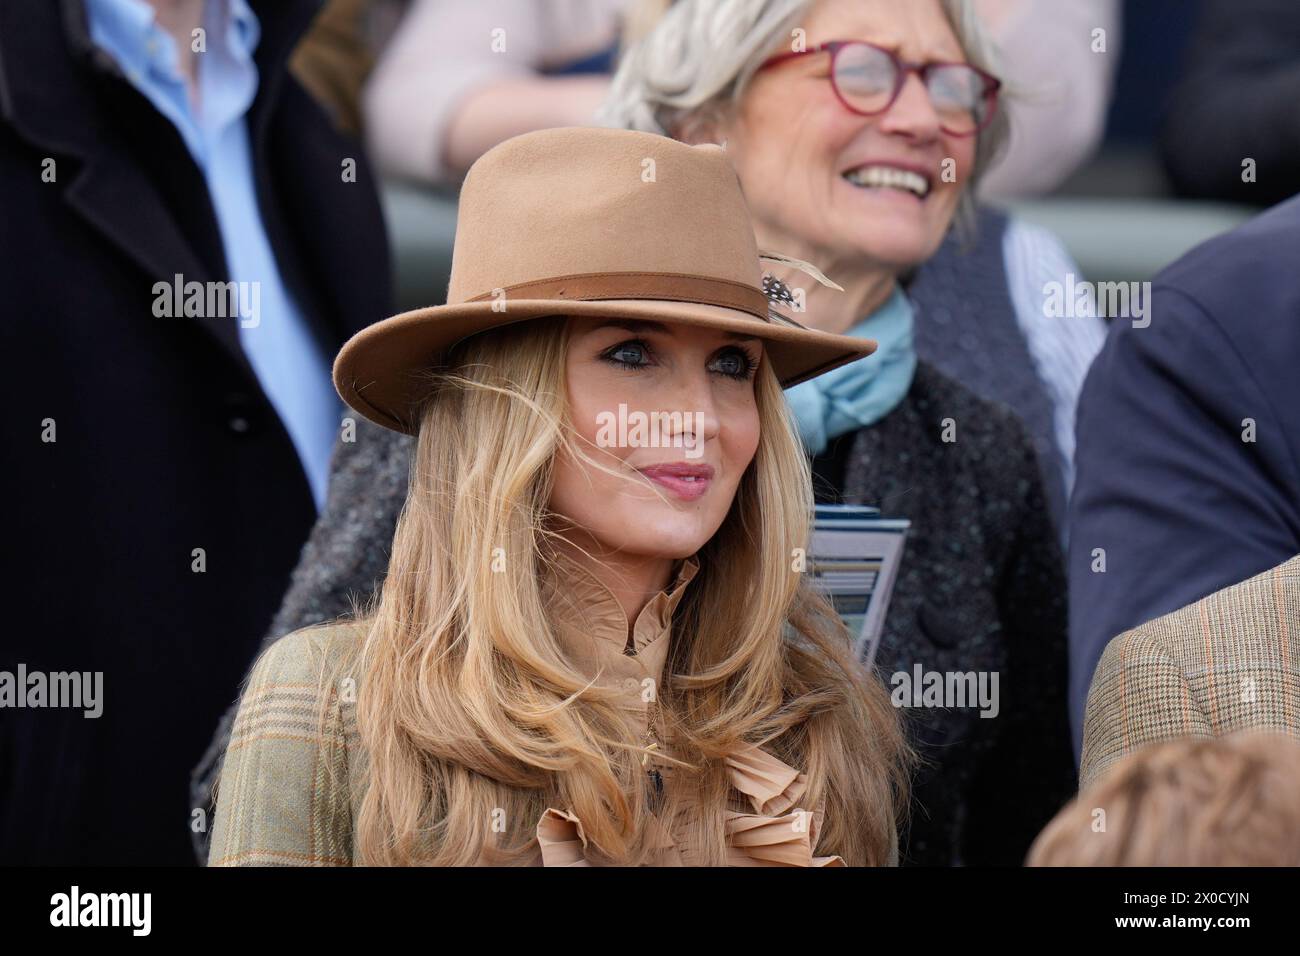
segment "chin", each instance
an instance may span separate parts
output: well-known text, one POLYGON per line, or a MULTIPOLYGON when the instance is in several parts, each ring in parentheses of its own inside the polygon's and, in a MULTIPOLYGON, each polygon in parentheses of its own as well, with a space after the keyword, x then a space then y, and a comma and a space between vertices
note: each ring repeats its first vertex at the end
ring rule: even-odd
POLYGON ((658 521, 648 518, 637 521, 636 525, 644 529, 643 533, 629 550, 648 555, 673 559, 682 559, 694 554, 709 541, 716 529, 703 526, 697 519, 686 522, 670 520, 658 521))
POLYGON ((649 531, 636 550, 641 551, 648 555, 676 560, 684 559, 694 554, 708 542, 710 536, 693 534, 657 534, 649 531))
POLYGON ((922 235, 910 235, 903 229, 884 237, 878 233, 870 237, 864 237, 855 244, 864 258, 893 267, 900 271, 917 267, 930 258, 936 251, 942 240, 942 235, 937 239, 922 235))

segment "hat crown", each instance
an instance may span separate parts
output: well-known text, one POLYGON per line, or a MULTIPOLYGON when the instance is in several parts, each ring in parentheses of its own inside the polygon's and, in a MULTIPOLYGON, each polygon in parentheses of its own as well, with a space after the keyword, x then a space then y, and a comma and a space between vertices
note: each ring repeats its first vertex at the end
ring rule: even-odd
POLYGON ((739 179, 721 147, 713 144, 690 146, 660 135, 619 129, 565 128, 538 131, 512 138, 488 151, 472 166, 462 186, 447 303, 461 303, 521 284, 576 275, 615 273, 662 273, 709 277, 759 288, 761 271, 757 246, 739 179))

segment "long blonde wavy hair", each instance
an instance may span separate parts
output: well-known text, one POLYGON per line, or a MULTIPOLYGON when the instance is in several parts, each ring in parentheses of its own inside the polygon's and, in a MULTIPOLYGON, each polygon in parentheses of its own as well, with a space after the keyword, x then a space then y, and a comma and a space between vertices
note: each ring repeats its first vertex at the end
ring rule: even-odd
MULTIPOLYGON (((366 636, 347 668, 358 675, 357 719, 365 756, 365 791, 354 832, 354 862, 374 865, 520 863, 536 859, 535 826, 547 806, 577 814, 597 863, 646 863, 654 852, 643 748, 613 689, 598 687, 566 659, 542 594, 556 524, 547 508, 555 458, 563 448, 600 468, 575 442, 565 397, 566 320, 552 317, 503 326, 461 342, 431 380, 413 455, 408 497, 396 527, 389 568, 377 601, 362 613, 366 636)), ((671 650, 658 696, 674 764, 659 819, 688 826, 699 862, 718 866, 726 861, 724 822, 730 787, 723 758, 741 742, 760 744, 809 775, 806 809, 824 798, 826 814, 817 853, 842 855, 850 865, 886 864, 905 805, 911 753, 883 684, 853 659, 848 633, 829 604, 790 563, 807 546, 812 495, 808 466, 770 364, 762 362, 755 385, 762 436, 723 525, 698 554, 701 566, 674 613, 671 650)))

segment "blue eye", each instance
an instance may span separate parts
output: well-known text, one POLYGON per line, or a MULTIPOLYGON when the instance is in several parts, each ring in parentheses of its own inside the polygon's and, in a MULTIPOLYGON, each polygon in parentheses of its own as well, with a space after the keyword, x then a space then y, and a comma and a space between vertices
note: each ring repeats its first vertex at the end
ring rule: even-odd
MULTIPOLYGON (((749 380, 758 368, 759 362, 744 349, 733 346, 722 350, 709 364, 709 370, 735 380, 749 380)), ((652 365, 650 346, 642 340, 629 340, 618 344, 601 353, 601 359, 628 370, 644 370, 652 365)))
POLYGON ((728 349, 717 357, 710 367, 715 371, 730 378, 741 380, 747 380, 752 377, 758 366, 759 362, 743 349, 737 347, 728 349))
POLYGON ((640 369, 648 366, 648 346, 640 340, 632 340, 620 343, 602 354, 604 359, 622 367, 632 369, 640 369))

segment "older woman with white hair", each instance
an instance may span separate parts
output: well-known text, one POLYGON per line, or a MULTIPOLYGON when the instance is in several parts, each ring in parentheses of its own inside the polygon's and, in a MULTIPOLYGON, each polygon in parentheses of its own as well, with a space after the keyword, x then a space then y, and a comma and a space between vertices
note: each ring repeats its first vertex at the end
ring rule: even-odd
MULTIPOLYGON (((832 0, 678 0, 649 37, 627 52, 599 118, 605 123, 692 140, 727 141, 757 212, 760 239, 797 244, 834 278, 863 276, 847 296, 817 286, 807 291, 810 322, 843 331, 879 306, 902 279, 915 312, 911 333, 916 354, 982 397, 1009 405, 1026 425, 1039 457, 1047 502, 1059 531, 1073 480, 1074 420, 1082 380, 1105 338, 1104 322, 1095 315, 1054 316, 1047 307, 1047 283, 1064 283, 1081 272, 1054 234, 975 204, 985 174, 1003 161, 1010 131, 1000 67, 977 0, 933 0, 907 13, 885 0, 843 3, 857 21, 888 33, 885 23, 899 18, 923 33, 942 18, 946 36, 921 41, 937 52, 921 85, 939 97, 935 112, 908 126, 909 74, 889 51, 866 43, 817 44, 808 27, 835 15, 832 0), (940 100, 958 111, 944 116, 940 100), (804 171, 786 180, 787 169, 804 171)), ((1034 88, 1020 96, 1030 106, 1050 95, 1034 88)))
MULTIPOLYGON (((817 266, 829 279, 813 283, 783 262, 767 278, 768 293, 792 304, 809 327, 879 340, 876 356, 787 391, 825 498, 869 504, 913 521, 877 660, 895 688, 895 704, 913 707, 917 744, 932 765, 920 778, 905 861, 920 863, 1020 862, 1033 836, 1074 790, 1067 726, 1064 588, 1059 551, 1032 442, 1022 422, 1004 406, 985 401, 917 355, 921 318, 905 287, 909 277, 939 250, 956 219, 974 225, 972 186, 1005 135, 995 66, 969 0, 680 0, 623 61, 601 117, 606 123, 724 145, 745 190, 761 248, 777 250, 817 266), (973 674, 1000 690, 1000 700, 978 712, 972 700, 951 701, 952 676, 973 674)), ((980 308, 976 326, 960 312, 988 292, 949 285, 946 313, 953 332, 935 343, 939 354, 1003 349, 997 375, 1024 385, 1038 382, 1027 336, 1013 315, 980 308)), ((1006 285, 1005 268, 995 254, 996 281, 1006 285)))

